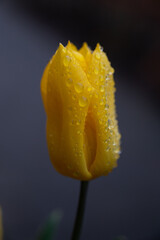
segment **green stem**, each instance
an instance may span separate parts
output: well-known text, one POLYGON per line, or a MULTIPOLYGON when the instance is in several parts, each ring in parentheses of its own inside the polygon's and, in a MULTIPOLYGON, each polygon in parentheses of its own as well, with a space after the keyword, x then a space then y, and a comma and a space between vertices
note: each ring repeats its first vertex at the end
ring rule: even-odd
POLYGON ((80 239, 80 235, 83 222, 83 218, 85 210, 86 194, 87 196, 88 183, 90 182, 86 181, 81 181, 81 186, 80 190, 79 201, 77 211, 76 217, 73 230, 71 240, 78 240, 80 239))

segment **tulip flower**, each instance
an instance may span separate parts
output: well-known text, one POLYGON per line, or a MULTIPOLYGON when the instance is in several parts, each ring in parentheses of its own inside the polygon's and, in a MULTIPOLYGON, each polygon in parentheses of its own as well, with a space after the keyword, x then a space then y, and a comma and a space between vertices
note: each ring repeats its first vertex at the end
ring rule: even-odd
POLYGON ((56 170, 63 175, 80 180, 87 181, 109 173, 117 166, 117 161, 120 151, 120 135, 118 129, 118 124, 116 119, 115 98, 115 85, 113 77, 114 70, 111 66, 109 60, 98 43, 93 53, 85 42, 79 51, 73 44, 69 42, 66 47, 61 44, 45 68, 41 82, 41 91, 44 105, 47 117, 47 139, 50 158, 56 170))

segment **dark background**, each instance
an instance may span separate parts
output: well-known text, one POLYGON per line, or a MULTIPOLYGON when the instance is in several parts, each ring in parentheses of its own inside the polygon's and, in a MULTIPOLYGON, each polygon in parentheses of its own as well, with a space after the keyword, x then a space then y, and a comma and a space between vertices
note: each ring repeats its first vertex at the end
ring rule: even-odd
POLYGON ((84 1, 61 0, 19 1, 0 1, 0 204, 3 210, 4 240, 24 240, 33 239, 39 226, 52 211, 57 208, 62 209, 64 214, 57 236, 57 240, 70 240, 78 198, 79 188, 79 182, 60 175, 53 169, 49 159, 45 135, 45 124, 46 118, 40 94, 40 82, 44 67, 57 48, 60 42, 66 46, 68 39, 80 47, 85 40, 93 50, 98 41, 103 47, 115 69, 116 99, 119 124, 122 135, 122 152, 118 166, 109 176, 100 178, 90 182, 83 230, 81 240, 110 240, 119 235, 125 235, 130 240, 160 240, 160 114, 159 110, 160 74, 159 58, 160 54, 160 36, 159 32, 160 20, 160 1, 147 0, 123 1, 114 0, 84 1))

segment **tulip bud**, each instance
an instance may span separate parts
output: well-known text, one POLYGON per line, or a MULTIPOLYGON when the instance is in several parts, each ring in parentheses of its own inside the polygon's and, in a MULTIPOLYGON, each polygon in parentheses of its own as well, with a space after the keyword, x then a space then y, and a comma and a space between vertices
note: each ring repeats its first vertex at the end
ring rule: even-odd
POLYGON ((111 66, 106 55, 98 43, 93 53, 89 48, 85 42, 79 51, 74 45, 69 42, 65 48, 61 43, 58 49, 46 67, 41 82, 41 91, 47 118, 47 139, 50 158, 54 166, 58 172, 66 176, 81 180, 90 180, 109 173, 113 168, 117 166, 117 159, 119 158, 120 146, 120 136, 116 116, 114 91, 115 93, 114 81, 113 76, 114 70, 111 66))

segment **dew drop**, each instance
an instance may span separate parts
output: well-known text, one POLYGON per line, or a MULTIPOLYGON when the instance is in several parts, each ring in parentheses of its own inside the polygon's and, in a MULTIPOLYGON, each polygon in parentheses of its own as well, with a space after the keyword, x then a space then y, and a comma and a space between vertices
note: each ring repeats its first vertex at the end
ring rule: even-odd
POLYGON ((80 107, 85 107, 86 106, 88 101, 86 97, 82 96, 79 100, 79 103, 80 107))
POLYGON ((64 57, 63 62, 63 63, 65 67, 69 66, 70 58, 68 55, 64 57))
POLYGON ((72 85, 73 81, 71 78, 68 78, 67 77, 66 82, 67 87, 70 87, 72 85))
POLYGON ((107 153, 110 149, 110 146, 109 145, 106 149, 107 153))
POLYGON ((110 75, 112 75, 114 73, 114 69, 112 68, 111 67, 109 74, 110 75))
POLYGON ((94 71, 95 74, 98 75, 98 71, 99 72, 97 68, 95 68, 94 71))
POLYGON ((97 60, 98 59, 99 60, 100 59, 100 55, 101 54, 97 53, 95 55, 97 60))
POLYGON ((109 118, 108 120, 108 126, 112 125, 111 124, 111 120, 109 118))
POLYGON ((100 63, 100 66, 103 71, 105 68, 105 67, 104 63, 100 63))
POLYGON ((82 83, 76 83, 75 86, 74 86, 77 93, 81 93, 83 91, 84 87, 82 83))
POLYGON ((104 92, 105 89, 103 85, 101 86, 100 87, 100 92, 104 92))
POLYGON ((110 130, 110 134, 113 135, 113 130, 110 130))
POLYGON ((76 95, 72 95, 72 99, 75 100, 76 100, 76 95))
POLYGON ((108 80, 110 79, 108 74, 107 73, 106 80, 106 81, 110 81, 108 80))
POLYGON ((74 124, 74 120, 72 120, 70 124, 71 125, 73 126, 74 124))
POLYGON ((118 154, 121 154, 123 152, 120 150, 119 149, 118 154))
POLYGON ((104 78, 101 74, 99 78, 100 82, 103 82, 104 78))
POLYGON ((100 104, 101 106, 104 105, 104 102, 102 98, 100 101, 100 104))
POLYGON ((105 132, 109 131, 108 130, 107 126, 106 128, 105 126, 105 132))
POLYGON ((108 110, 109 106, 106 102, 105 106, 105 110, 108 110))
POLYGON ((100 49, 103 53, 103 48, 104 47, 100 46, 100 49))

